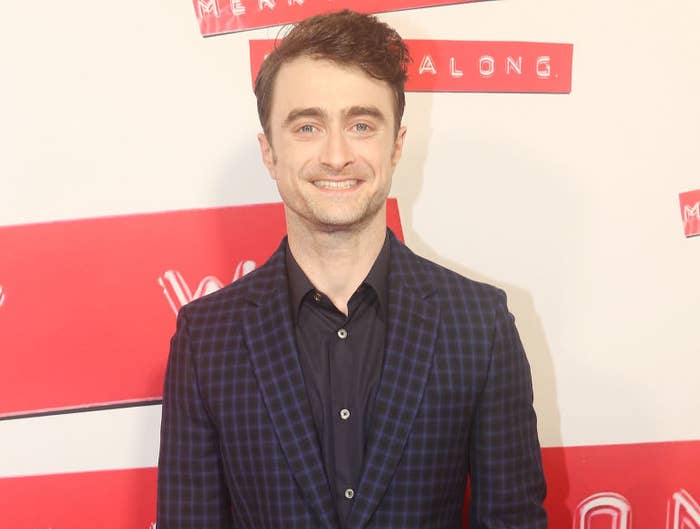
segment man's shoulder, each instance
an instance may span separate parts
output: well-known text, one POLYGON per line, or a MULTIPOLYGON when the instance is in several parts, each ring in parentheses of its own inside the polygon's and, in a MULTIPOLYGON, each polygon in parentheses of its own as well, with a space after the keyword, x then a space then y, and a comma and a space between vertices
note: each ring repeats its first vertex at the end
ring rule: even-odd
POLYGON ((458 298, 468 301, 480 302, 489 301, 493 303, 501 301, 505 298, 505 293, 499 288, 493 285, 467 277, 458 272, 424 257, 416 254, 400 242, 396 247, 398 261, 403 269, 401 273, 406 276, 421 289, 427 289, 432 291, 440 298, 453 299, 458 298))
POLYGON ((255 269, 238 279, 218 290, 191 301, 180 310, 189 317, 218 313, 228 313, 243 310, 253 302, 264 298, 279 285, 280 274, 284 274, 284 253, 282 249, 277 249, 263 265, 255 269))

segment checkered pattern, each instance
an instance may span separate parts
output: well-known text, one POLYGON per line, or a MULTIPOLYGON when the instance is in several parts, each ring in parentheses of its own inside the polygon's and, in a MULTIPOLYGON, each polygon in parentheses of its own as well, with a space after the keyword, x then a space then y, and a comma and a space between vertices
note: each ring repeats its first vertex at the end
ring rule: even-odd
MULTIPOLYGON (((548 525, 541 503, 545 494, 528 364, 502 291, 469 280, 414 255, 392 236, 388 323, 383 371, 375 406, 364 471, 354 498, 347 528, 461 528, 461 514, 467 475, 471 473, 470 529, 544 529, 548 525)), ((223 289, 183 307, 172 342, 164 392, 158 495, 158 529, 221 529, 225 528, 278 529, 339 528, 339 524, 324 469, 295 347, 282 245, 264 266, 223 289)))

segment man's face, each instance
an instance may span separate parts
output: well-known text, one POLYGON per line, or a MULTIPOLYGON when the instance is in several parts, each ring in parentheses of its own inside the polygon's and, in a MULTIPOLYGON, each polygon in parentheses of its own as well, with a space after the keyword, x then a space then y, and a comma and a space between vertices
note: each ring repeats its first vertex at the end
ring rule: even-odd
POLYGON ((371 77, 358 68, 340 66, 328 60, 299 57, 283 65, 277 74, 270 115, 269 137, 259 134, 263 160, 277 186, 286 207, 288 223, 304 224, 309 228, 330 231, 365 227, 372 221, 384 223, 385 201, 390 189, 392 173, 400 157, 405 133, 405 126, 395 133, 393 92, 388 84, 371 77))

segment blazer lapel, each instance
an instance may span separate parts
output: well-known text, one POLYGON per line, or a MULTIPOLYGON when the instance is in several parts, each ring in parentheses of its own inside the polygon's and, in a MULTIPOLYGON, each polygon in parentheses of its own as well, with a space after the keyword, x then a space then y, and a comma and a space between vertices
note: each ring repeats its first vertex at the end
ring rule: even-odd
POLYGON ((365 527, 385 492, 404 449, 405 444, 420 405, 430 370, 439 323, 438 309, 426 299, 433 291, 428 281, 420 281, 414 269, 418 259, 392 236, 387 332, 381 383, 377 392, 363 473, 349 518, 348 528, 359 529, 365 527))
POLYGON ((249 312, 244 324, 246 341, 263 397, 283 451, 305 498, 325 529, 337 528, 339 524, 323 464, 297 352, 294 330, 291 319, 283 245, 269 260, 263 273, 267 273, 267 277, 260 277, 258 283, 263 286, 256 291, 251 291, 250 299, 257 307, 249 312))

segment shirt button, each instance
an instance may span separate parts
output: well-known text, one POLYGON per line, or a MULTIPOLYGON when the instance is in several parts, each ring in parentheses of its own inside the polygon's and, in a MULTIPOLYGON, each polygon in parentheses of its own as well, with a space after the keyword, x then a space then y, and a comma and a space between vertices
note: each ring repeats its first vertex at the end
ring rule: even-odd
POLYGON ((345 409, 340 410, 340 416, 342 420, 347 420, 350 416, 351 414, 349 410, 344 408, 345 409))
POLYGON ((320 302, 322 298, 322 295, 318 292, 317 291, 313 293, 313 298, 315 302, 320 302))
POLYGON ((348 334, 346 330, 343 328, 342 328, 337 331, 337 334, 340 339, 344 339, 346 338, 348 334))
POLYGON ((350 488, 349 488, 345 490, 344 495, 347 499, 352 499, 354 496, 354 490, 350 488))

